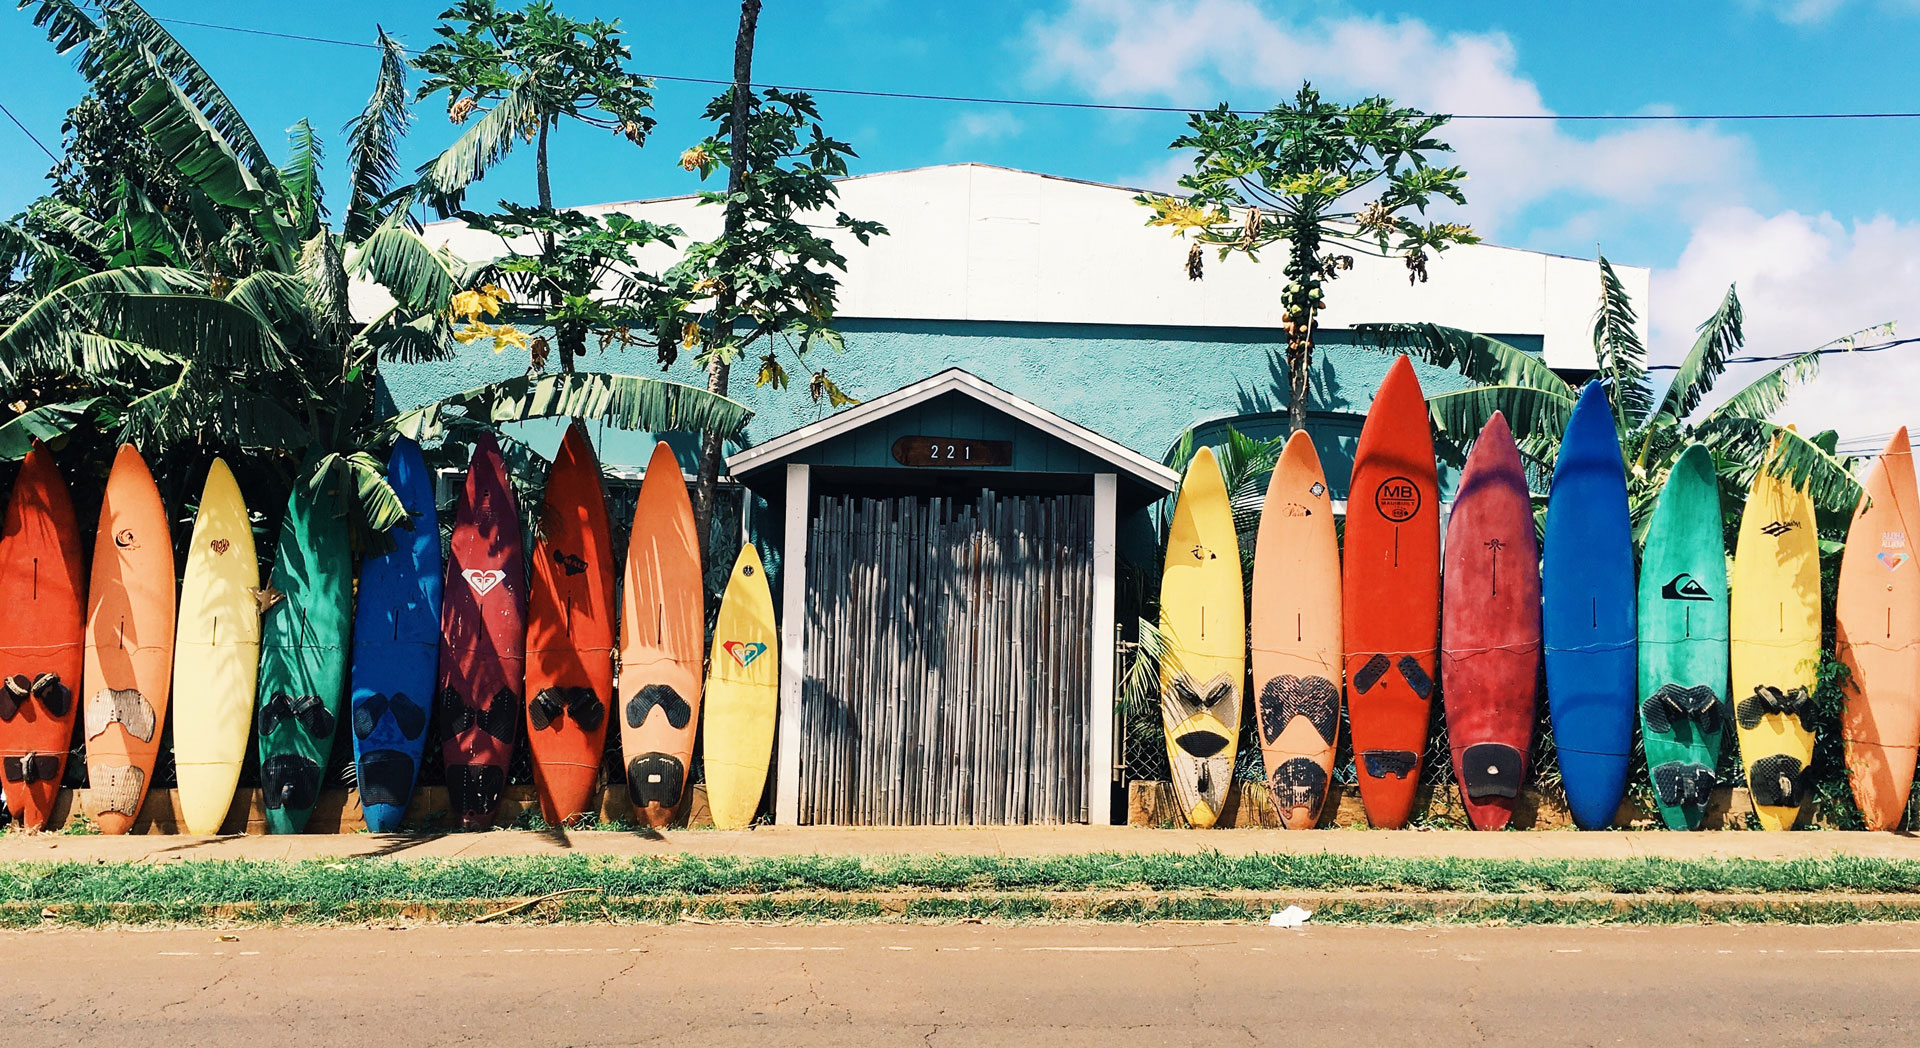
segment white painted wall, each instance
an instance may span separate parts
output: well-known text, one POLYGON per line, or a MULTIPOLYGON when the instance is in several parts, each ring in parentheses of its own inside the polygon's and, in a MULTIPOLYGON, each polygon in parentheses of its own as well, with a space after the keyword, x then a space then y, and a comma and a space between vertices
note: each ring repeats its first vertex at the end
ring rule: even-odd
MULTIPOLYGON (((959 164, 854 177, 841 181, 841 206, 848 214, 885 223, 891 233, 863 249, 851 236, 836 234, 849 261, 838 312, 847 317, 1275 328, 1280 321, 1279 290, 1285 283, 1279 251, 1259 263, 1208 256, 1204 281, 1188 281, 1183 270, 1186 246, 1163 229, 1144 226, 1148 211, 1133 202, 1134 190, 976 164, 959 164)), ((1541 335, 1549 365, 1568 368, 1593 367, 1590 328, 1598 293, 1597 265, 1586 260, 1487 245, 1453 248, 1429 262, 1430 281, 1410 286, 1403 262, 1363 257, 1330 288, 1322 327, 1342 328, 1369 321, 1430 321, 1492 334, 1541 335)), ((691 239, 709 239, 719 231, 719 211, 690 196, 582 207, 589 214, 616 210, 683 228, 691 239)), ((453 222, 428 225, 427 236, 471 260, 498 254, 498 240, 453 222)), ((1648 269, 1636 267, 1616 267, 1643 318, 1650 314, 1648 269)), ((385 297, 376 288, 357 288, 356 311, 366 315, 385 297)), ((660 248, 644 260, 650 268, 666 269, 675 253, 660 248)))

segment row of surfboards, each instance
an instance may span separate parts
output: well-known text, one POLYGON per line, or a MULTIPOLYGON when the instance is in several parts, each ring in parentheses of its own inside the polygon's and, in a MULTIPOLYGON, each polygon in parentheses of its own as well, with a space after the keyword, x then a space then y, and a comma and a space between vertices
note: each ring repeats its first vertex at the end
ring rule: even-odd
MULTIPOLYGON (((1333 770, 1344 691, 1362 803, 1373 826, 1402 827, 1411 817, 1434 697, 1440 686, 1455 778, 1474 827, 1505 828, 1527 777, 1541 671, 1568 805, 1580 828, 1609 827, 1625 794, 1636 720, 1660 816, 1674 830, 1701 826, 1728 728, 1736 734, 1747 785, 1763 828, 1791 829, 1805 804, 1815 738, 1812 696, 1822 649, 1820 577, 1813 505, 1804 489, 1761 471, 1744 508, 1729 572, 1714 459, 1704 446, 1688 447, 1673 466, 1649 519, 1637 581, 1623 457, 1603 385, 1589 383, 1573 411, 1554 467, 1541 548, 1524 466, 1506 419, 1496 412, 1478 436, 1460 478, 1442 555, 1436 467, 1426 405, 1412 366, 1403 356, 1392 365, 1362 427, 1346 509, 1344 564, 1323 472, 1306 434, 1292 436, 1272 473, 1257 531, 1249 624, 1238 546, 1225 484, 1211 452, 1203 447, 1190 464, 1170 523, 1161 598, 1163 716, 1174 789, 1192 826, 1213 826, 1222 808, 1236 751, 1250 648, 1255 724, 1275 804, 1289 828, 1314 826, 1333 770)), ((1908 436, 1903 428, 1872 467, 1846 543, 1836 604, 1837 654, 1850 670, 1842 732, 1852 791, 1869 829, 1897 828, 1905 811, 1920 746, 1920 565, 1913 564, 1908 523, 1919 504, 1908 436)))
POLYGON ((351 730, 359 798, 370 830, 397 830, 415 787, 432 717, 438 717, 451 810, 465 829, 489 826, 523 731, 544 816, 555 825, 589 812, 611 718, 618 718, 630 797, 639 820, 665 826, 679 805, 702 717, 707 790, 716 826, 750 824, 764 789, 774 736, 777 657, 771 597, 756 548, 743 545, 725 592, 707 662, 702 571, 692 508, 677 460, 664 443, 655 449, 638 498, 616 631, 614 560, 599 466, 583 427, 570 428, 548 475, 529 565, 517 505, 497 443, 488 435, 476 442, 444 559, 431 476, 416 443, 398 440, 385 473, 410 518, 391 532, 392 548, 362 560, 356 593, 343 478, 291 496, 264 588, 246 504, 228 465, 215 459, 206 477, 178 594, 169 518, 146 462, 132 445, 120 447, 107 482, 89 578, 83 588, 81 545, 69 493, 49 450, 38 445, 25 459, 0 536, 0 779, 15 823, 42 828, 51 816, 76 718, 82 718, 92 817, 104 833, 127 833, 140 811, 170 713, 182 819, 190 833, 217 833, 234 798, 248 744, 257 744, 263 805, 271 832, 301 832, 315 804, 337 730, 351 730))

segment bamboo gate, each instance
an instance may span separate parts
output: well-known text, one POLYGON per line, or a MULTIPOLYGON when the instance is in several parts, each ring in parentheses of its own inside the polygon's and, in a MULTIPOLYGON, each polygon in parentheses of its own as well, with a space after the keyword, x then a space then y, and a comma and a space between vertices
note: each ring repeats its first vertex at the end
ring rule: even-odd
POLYGON ((983 490, 976 498, 823 496, 816 499, 809 525, 799 807, 802 823, 876 825, 1069 823, 1087 820, 1087 738, 1091 679, 1092 497, 1085 495, 1012 495, 983 490))

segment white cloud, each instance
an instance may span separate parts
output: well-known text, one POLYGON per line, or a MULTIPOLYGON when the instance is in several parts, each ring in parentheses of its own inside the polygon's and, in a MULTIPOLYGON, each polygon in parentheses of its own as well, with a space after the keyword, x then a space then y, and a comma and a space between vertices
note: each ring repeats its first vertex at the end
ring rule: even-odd
POLYGON ((950 122, 944 148, 950 153, 977 143, 997 141, 1015 136, 1024 131, 1024 124, 1013 114, 1003 111, 964 112, 950 122))
MULTIPOLYGON (((1883 216, 1847 224, 1828 214, 1810 215, 1789 211, 1768 216, 1740 206, 1713 210, 1697 224, 1675 267, 1654 273, 1653 335, 1656 359, 1675 360, 1692 342, 1692 326, 1712 313, 1729 282, 1736 284, 1745 314, 1747 353, 1768 355, 1800 352, 1872 325, 1895 321, 1901 336, 1920 335, 1920 223, 1902 223, 1883 216)), ((1812 430, 1832 428, 1851 438, 1886 433, 1901 425, 1920 423, 1920 410, 1909 394, 1920 387, 1920 344, 1852 357, 1836 354, 1825 356, 1819 379, 1796 392, 1778 418, 1812 430)), ((1728 393, 1765 370, 1765 365, 1749 365, 1722 379, 1721 390, 1728 393)))
MULTIPOLYGON (((1059 16, 1034 18, 1027 26, 1027 44, 1035 57, 1034 77, 1042 82, 1067 81, 1100 98, 1201 106, 1225 96, 1242 106, 1263 105, 1290 94, 1305 78, 1336 98, 1380 92, 1406 104, 1441 112, 1552 116, 1535 83, 1519 72, 1515 46, 1503 32, 1442 34, 1415 18, 1387 19, 1358 16, 1309 20, 1269 13, 1250 0, 1074 0, 1059 16)), ((1561 196, 1628 208, 1663 207, 1674 213, 1691 206, 1739 199, 1753 165, 1747 141, 1702 124, 1658 123, 1577 136, 1551 120, 1458 121, 1443 130, 1468 172, 1472 222, 1484 232, 1497 235, 1530 207, 1561 196)))

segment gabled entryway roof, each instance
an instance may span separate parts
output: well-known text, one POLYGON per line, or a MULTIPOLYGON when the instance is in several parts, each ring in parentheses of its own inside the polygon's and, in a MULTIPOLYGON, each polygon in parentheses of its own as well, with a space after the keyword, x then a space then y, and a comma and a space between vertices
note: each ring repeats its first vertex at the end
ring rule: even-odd
POLYGON ((967 473, 1078 474, 1114 473, 1141 503, 1172 493, 1180 476, 1164 465, 959 368, 949 369, 729 456, 729 472, 750 488, 779 487, 782 467, 789 463, 860 468, 896 469, 906 466, 893 453, 898 442, 908 437, 998 441, 1011 445, 1012 459, 1004 464, 981 466, 955 463, 953 469, 967 473))

